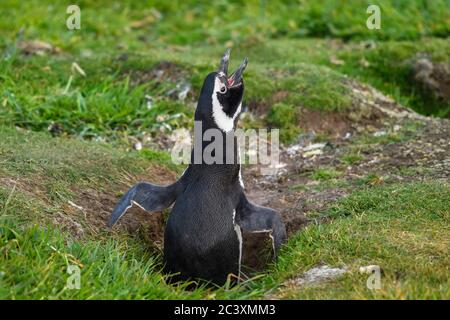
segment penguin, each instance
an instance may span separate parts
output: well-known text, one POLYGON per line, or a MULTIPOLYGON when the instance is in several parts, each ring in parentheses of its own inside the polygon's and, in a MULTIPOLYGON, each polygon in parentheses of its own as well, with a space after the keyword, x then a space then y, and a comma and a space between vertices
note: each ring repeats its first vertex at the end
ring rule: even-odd
POLYGON ((201 123, 202 135, 209 129, 215 129, 223 135, 223 159, 231 157, 232 161, 207 163, 202 157, 201 161, 194 161, 194 150, 200 146, 203 152, 208 145, 208 141, 199 140, 194 134, 194 146, 191 156, 191 162, 178 181, 166 186, 160 186, 145 182, 134 185, 118 202, 107 223, 111 229, 133 204, 149 212, 160 211, 173 205, 165 227, 163 256, 164 270, 172 281, 199 280, 205 281, 221 286, 233 275, 239 280, 242 254, 242 230, 249 232, 269 232, 273 243, 274 257, 276 259, 281 246, 287 239, 285 226, 279 213, 272 209, 256 205, 248 200, 244 192, 238 148, 234 134, 241 109, 244 92, 243 74, 248 62, 246 57, 234 73, 228 76, 230 49, 227 49, 222 57, 219 69, 207 75, 202 86, 195 113, 195 121, 201 123), (231 136, 234 140, 233 148, 229 148, 227 138, 231 136))

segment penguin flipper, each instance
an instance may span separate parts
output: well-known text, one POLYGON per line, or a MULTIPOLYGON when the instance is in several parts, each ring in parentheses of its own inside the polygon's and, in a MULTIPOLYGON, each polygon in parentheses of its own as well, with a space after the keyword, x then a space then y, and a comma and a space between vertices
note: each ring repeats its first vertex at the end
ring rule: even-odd
POLYGON ((236 212, 236 222, 242 229, 248 232, 270 232, 273 242, 274 255, 277 257, 280 247, 287 239, 286 229, 279 213, 272 209, 256 205, 250 202, 246 197, 244 193, 242 193, 236 212))
POLYGON ((178 181, 168 186, 159 186, 144 182, 140 182, 132 187, 128 191, 119 201, 113 211, 107 223, 110 228, 114 226, 115 224, 126 212, 130 208, 134 205, 136 205, 149 212, 153 212, 160 211, 170 206, 176 199, 180 193, 184 190, 186 178, 188 174, 189 168, 178 181))

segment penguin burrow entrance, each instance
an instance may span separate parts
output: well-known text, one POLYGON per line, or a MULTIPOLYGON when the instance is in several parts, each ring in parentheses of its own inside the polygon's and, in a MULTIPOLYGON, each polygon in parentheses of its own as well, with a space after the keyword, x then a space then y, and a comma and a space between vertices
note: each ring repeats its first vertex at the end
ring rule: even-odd
MULTIPOLYGON (((132 207, 120 223, 129 233, 134 234, 138 233, 139 236, 149 249, 162 252, 164 244, 164 232, 166 219, 170 209, 160 212, 149 214, 138 207, 132 207)), ((246 275, 250 275, 254 272, 259 271, 263 271, 273 260, 273 250, 271 237, 269 232, 264 232, 254 233, 242 231, 243 241, 242 272, 246 275)), ((284 221, 288 230, 288 236, 292 235, 301 229, 307 223, 307 219, 303 215, 296 217, 291 213, 282 213, 284 221)))
MULTIPOLYGON (((288 238, 300 230, 309 222, 303 212, 304 208, 296 196, 286 185, 289 182, 272 176, 261 176, 257 173, 260 171, 258 166, 250 166, 243 169, 245 188, 250 200, 257 204, 272 207, 280 213, 286 226, 288 238)), ((171 206, 162 212, 149 213, 134 205, 122 218, 119 223, 120 229, 124 229, 131 234, 138 234, 140 238, 150 250, 162 252, 164 244, 164 233, 166 221, 171 210, 171 206)), ((269 232, 263 232, 253 233, 242 230, 243 243, 242 258, 242 271, 244 275, 250 276, 255 272, 263 271, 273 260, 273 249, 271 235, 269 232)), ((167 184, 178 179, 174 176, 169 179, 166 177, 161 184, 167 184)), ((144 180, 150 180, 150 178, 144 178, 144 180)))

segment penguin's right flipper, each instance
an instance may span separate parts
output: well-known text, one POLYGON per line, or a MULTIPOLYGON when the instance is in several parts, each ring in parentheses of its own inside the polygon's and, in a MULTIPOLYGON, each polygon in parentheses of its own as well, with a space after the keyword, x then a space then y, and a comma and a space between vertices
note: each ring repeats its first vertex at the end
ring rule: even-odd
POLYGON ((242 193, 236 212, 236 223, 244 230, 250 232, 270 232, 273 242, 273 246, 275 257, 278 255, 278 252, 282 244, 287 240, 286 229, 279 213, 272 209, 256 205, 248 201, 244 193, 242 193))
POLYGON ((176 199, 180 193, 182 193, 185 188, 185 183, 189 168, 188 168, 180 179, 171 185, 165 186, 159 186, 148 183, 142 182, 135 185, 121 198, 112 213, 108 221, 108 227, 112 227, 126 212, 130 208, 134 205, 136 205, 149 212, 153 212, 160 211, 170 206, 176 199))

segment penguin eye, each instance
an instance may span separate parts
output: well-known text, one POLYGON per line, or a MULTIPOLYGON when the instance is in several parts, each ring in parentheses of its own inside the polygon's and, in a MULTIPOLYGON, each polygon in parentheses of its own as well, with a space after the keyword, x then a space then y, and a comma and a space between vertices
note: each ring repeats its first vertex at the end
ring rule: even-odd
POLYGON ((220 93, 224 94, 224 92, 225 94, 227 90, 226 86, 222 86, 220 89, 220 93))

